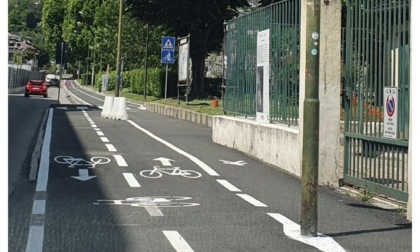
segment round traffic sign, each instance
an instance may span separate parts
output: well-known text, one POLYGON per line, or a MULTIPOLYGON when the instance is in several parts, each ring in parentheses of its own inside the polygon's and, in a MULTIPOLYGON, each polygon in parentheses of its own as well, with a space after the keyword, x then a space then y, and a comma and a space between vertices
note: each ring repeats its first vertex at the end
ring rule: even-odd
POLYGON ((395 100, 393 96, 391 95, 390 94, 387 98, 386 103, 386 111, 388 115, 388 116, 392 117, 394 114, 396 106, 395 104, 395 100))

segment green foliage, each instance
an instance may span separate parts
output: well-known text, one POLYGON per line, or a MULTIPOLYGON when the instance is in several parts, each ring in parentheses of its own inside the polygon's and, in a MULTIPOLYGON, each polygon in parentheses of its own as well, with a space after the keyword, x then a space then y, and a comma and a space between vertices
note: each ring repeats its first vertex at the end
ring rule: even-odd
POLYGON ((62 27, 65 11, 67 1, 45 0, 43 2, 42 26, 44 37, 44 47, 48 53, 51 59, 55 59, 56 48, 57 42, 61 40, 62 36, 62 27))

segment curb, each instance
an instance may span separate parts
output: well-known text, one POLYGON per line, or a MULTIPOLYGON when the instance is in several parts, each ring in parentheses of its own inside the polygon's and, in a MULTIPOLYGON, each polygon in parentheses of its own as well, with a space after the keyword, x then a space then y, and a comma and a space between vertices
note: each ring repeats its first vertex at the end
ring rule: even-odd
POLYGON ((31 157, 30 171, 29 174, 29 181, 33 181, 37 179, 37 174, 39 166, 39 160, 41 156, 41 149, 43 144, 43 140, 45 131, 45 126, 48 115, 49 107, 48 107, 44 113, 37 139, 37 142, 31 157))

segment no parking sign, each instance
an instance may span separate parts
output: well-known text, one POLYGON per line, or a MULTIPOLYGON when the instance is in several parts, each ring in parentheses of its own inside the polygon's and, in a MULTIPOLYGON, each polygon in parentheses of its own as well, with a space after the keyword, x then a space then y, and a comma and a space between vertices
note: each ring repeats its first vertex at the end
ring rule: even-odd
POLYGON ((396 87, 384 87, 384 137, 386 138, 397 139, 398 137, 398 128, 397 130, 398 122, 398 88, 396 87))

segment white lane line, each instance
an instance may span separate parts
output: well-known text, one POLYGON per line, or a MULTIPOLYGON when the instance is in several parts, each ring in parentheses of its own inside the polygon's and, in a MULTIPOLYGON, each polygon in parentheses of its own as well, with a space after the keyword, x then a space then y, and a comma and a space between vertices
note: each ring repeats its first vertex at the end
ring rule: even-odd
POLYGON ((141 185, 140 185, 135 177, 132 173, 123 173, 123 175, 130 187, 141 187, 141 185))
POLYGON ((101 141, 104 142, 109 142, 109 139, 106 137, 100 137, 101 141))
POLYGON ((284 216, 278 213, 266 213, 270 216, 279 222, 283 225, 283 230, 286 236, 290 238, 314 247, 322 251, 329 252, 345 252, 344 248, 343 248, 335 241, 331 237, 318 233, 318 237, 309 237, 301 235, 300 226, 284 216))
POLYGON ((116 152, 117 151, 115 147, 114 148, 113 144, 105 144, 106 148, 107 146, 108 151, 112 152, 116 152))
POLYGON ((46 200, 34 200, 32 212, 32 214, 45 214, 46 202, 46 200))
POLYGON ((91 127, 93 128, 97 128, 97 125, 96 124, 92 124, 91 127))
POLYGON ((49 111, 49 116, 47 122, 42 149, 41 158, 39 166, 37 185, 36 187, 36 191, 46 191, 48 180, 49 166, 50 150, 51 138, 52 126, 53 114, 53 110, 51 107, 49 111))
POLYGON ((194 156, 188 153, 168 142, 158 137, 149 131, 141 127, 134 122, 130 120, 126 120, 136 128, 158 141, 175 151, 182 155, 183 155, 188 158, 211 176, 219 176, 219 174, 206 164, 194 156))
POLYGON ((266 207, 268 206, 263 203, 257 200, 251 196, 246 194, 235 194, 240 197, 249 203, 257 207, 266 207))
POLYGON ((44 227, 43 225, 41 226, 30 226, 28 239, 26 249, 25 251, 28 252, 42 252, 43 248, 44 232, 44 227))
POLYGON ((104 136, 104 133, 101 131, 96 131, 97 135, 100 136, 104 136))
POLYGON ((144 207, 145 209, 149 214, 149 215, 154 217, 159 216, 164 216, 160 209, 156 206, 148 206, 144 207))
POLYGON ((123 167, 127 167, 128 165, 125 160, 121 155, 113 155, 118 165, 118 166, 123 167))
POLYGON ((226 180, 220 179, 215 180, 218 182, 227 189, 232 192, 241 192, 241 190, 236 187, 226 180))
MULTIPOLYGON (((36 192, 46 192, 48 182, 49 164, 50 152, 51 138, 52 128, 53 112, 54 112, 53 108, 50 108, 42 147, 41 152, 41 156, 38 173, 38 177, 36 187, 36 192)), ((27 243, 25 251, 28 252, 42 252, 43 248, 44 234, 44 226, 45 222, 41 220, 41 222, 35 225, 30 225, 27 243)), ((32 212, 32 215, 37 214, 42 214, 45 220, 45 210, 46 200, 34 200, 32 212)))
POLYGON ((194 251, 177 231, 173 231, 166 230, 162 231, 171 244, 175 249, 176 251, 181 252, 192 252, 194 251))

